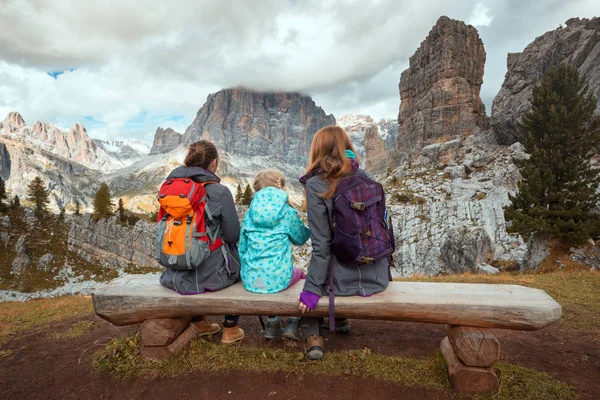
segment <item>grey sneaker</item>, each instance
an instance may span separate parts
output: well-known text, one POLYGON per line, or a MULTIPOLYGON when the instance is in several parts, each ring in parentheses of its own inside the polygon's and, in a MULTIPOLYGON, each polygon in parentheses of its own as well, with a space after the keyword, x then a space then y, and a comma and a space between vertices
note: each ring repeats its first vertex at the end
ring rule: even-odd
POLYGON ((302 341, 303 339, 299 331, 299 327, 300 317, 288 317, 286 323, 283 333, 283 336, 285 339, 297 341, 302 341))
POLYGON ((279 317, 273 318, 267 318, 264 331, 263 330, 264 338, 269 340, 274 339, 280 338, 283 332, 281 325, 281 321, 279 317))

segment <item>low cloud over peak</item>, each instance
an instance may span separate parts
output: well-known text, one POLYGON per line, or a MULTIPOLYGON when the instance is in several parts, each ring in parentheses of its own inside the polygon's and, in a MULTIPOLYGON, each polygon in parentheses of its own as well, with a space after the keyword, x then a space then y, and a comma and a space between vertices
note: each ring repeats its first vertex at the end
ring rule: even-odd
POLYGON ((0 10, 0 116, 11 110, 19 110, 27 120, 44 120, 68 124, 91 117, 100 122, 90 129, 90 135, 110 139, 134 136, 147 141, 158 123, 183 131, 210 93, 225 87, 244 86, 258 90, 297 91, 312 95, 327 113, 338 115, 353 113, 372 114, 375 119, 396 117, 399 105, 398 80, 410 57, 441 14, 477 25, 488 53, 482 96, 489 112, 492 98, 498 91, 506 69, 506 52, 520 51, 536 37, 574 16, 589 17, 600 13, 600 3, 594 0, 563 2, 548 0, 531 5, 522 1, 403 1, 388 0, 368 1, 268 1, 254 2, 174 1, 149 5, 147 1, 125 0, 110 3, 27 0, 5 0, 0 10))

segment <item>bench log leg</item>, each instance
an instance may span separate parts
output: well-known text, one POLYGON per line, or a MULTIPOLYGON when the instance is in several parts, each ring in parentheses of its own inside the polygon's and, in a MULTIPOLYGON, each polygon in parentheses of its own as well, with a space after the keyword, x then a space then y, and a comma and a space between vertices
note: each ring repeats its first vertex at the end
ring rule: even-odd
POLYGON ((198 332, 195 326, 190 323, 191 318, 182 317, 184 318, 166 318, 146 320, 142 325, 140 331, 143 346, 141 352, 143 358, 157 360, 165 360, 179 353, 188 347, 192 339, 198 337, 198 332))
POLYGON ((499 344, 492 332, 488 329, 454 326, 447 326, 447 337, 441 342, 441 350, 448 365, 450 380, 455 391, 462 394, 478 394, 495 393, 498 389, 498 378, 492 366, 499 358, 499 344))

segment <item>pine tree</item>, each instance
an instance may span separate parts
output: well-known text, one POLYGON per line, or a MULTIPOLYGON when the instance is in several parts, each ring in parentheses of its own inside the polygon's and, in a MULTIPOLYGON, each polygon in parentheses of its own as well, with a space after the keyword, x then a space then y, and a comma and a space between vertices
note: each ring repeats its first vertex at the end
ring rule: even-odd
POLYGON ((96 193, 95 198, 93 203, 94 209, 94 220, 97 221, 108 216, 111 216, 113 212, 113 204, 111 201, 111 197, 109 189, 107 183, 101 183, 100 187, 96 193))
POLYGON ((119 222, 124 223, 127 219, 126 212, 125 212, 123 200, 120 198, 118 201, 118 216, 119 222))
POLYGON ((28 198, 27 199, 35 205, 35 212, 36 216, 40 217, 48 212, 49 198, 50 192, 45 186, 41 178, 37 177, 28 185, 27 194, 28 198))
POLYGON ((519 233, 526 237, 534 233, 559 239, 568 244, 582 244, 589 238, 600 233, 600 218, 592 213, 600 198, 597 191, 600 180, 600 171, 591 169, 590 160, 593 151, 600 143, 600 117, 595 117, 596 98, 589 90, 585 80, 573 66, 563 65, 551 69, 533 91, 530 111, 523 116, 520 129, 525 150, 531 158, 517 162, 522 177, 518 193, 510 197, 511 205, 505 208, 505 218, 512 222, 509 231, 519 233))
POLYGON ((250 205, 251 202, 254 194, 252 189, 249 184, 248 184, 243 194, 243 196, 241 202, 242 205, 250 205))
POLYGON ((74 207, 74 214, 76 215, 80 215, 80 202, 77 200, 75 200, 74 207))
POLYGON ((235 204, 236 204, 240 205, 242 200, 243 194, 241 183, 238 183, 236 190, 235 204))
POLYGON ((8 210, 9 206, 9 205, 5 202, 8 198, 6 191, 5 182, 0 176, 0 212, 4 212, 8 210))
POLYGON ((11 203, 11 208, 16 209, 21 207, 19 196, 15 195, 11 203))

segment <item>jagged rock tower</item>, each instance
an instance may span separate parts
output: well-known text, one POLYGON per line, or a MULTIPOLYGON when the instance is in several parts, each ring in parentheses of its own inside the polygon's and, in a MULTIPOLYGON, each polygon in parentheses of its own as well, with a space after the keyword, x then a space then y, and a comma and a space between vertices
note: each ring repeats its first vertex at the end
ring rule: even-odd
POLYGON ((408 155, 428 144, 447 140, 454 137, 467 136, 485 128, 487 123, 485 107, 480 98, 480 90, 483 78, 486 55, 483 43, 474 27, 442 15, 410 60, 409 68, 402 72, 399 87, 401 102, 398 118, 400 129, 396 147, 401 153, 408 155))

